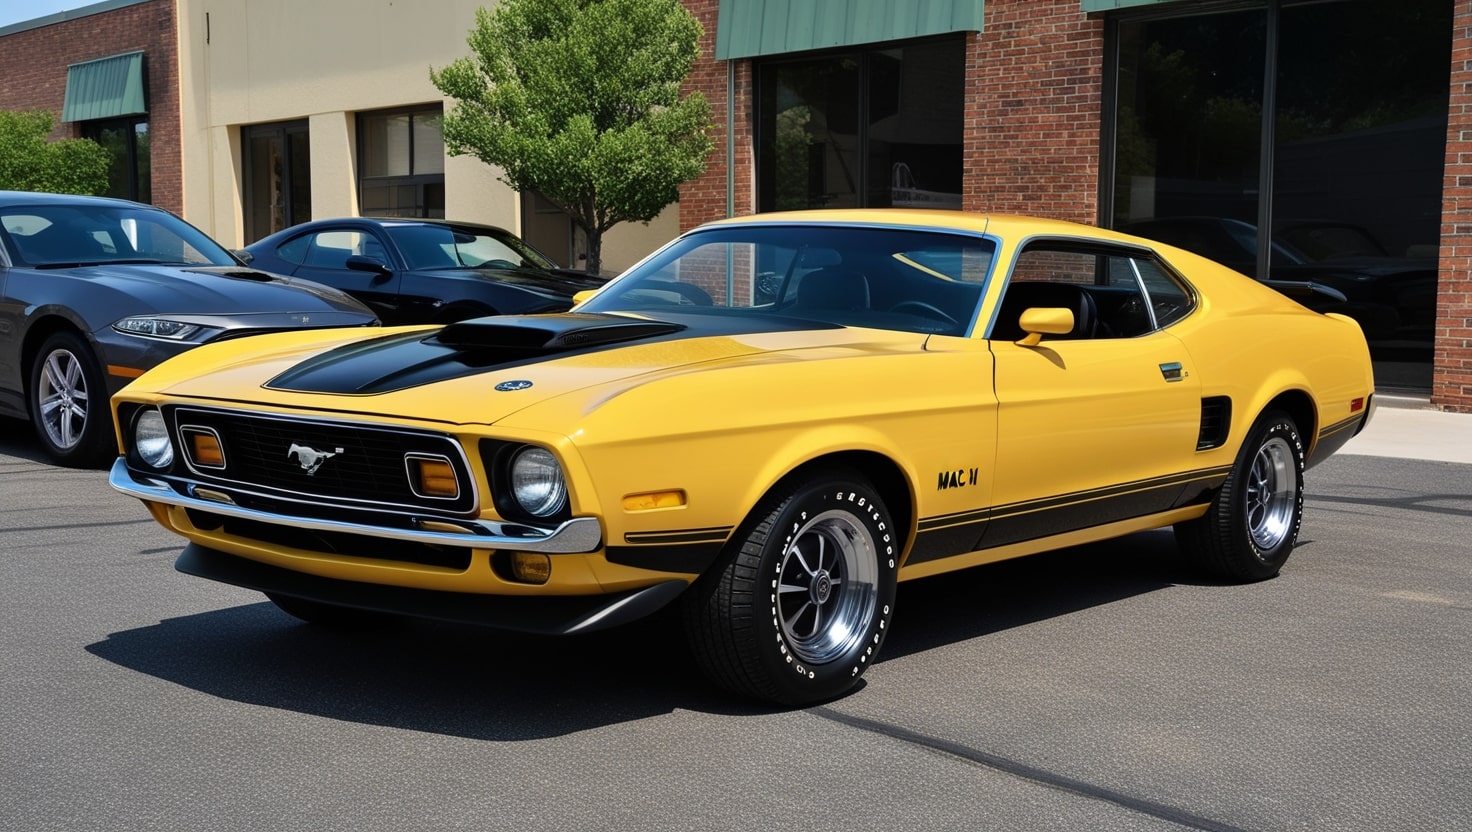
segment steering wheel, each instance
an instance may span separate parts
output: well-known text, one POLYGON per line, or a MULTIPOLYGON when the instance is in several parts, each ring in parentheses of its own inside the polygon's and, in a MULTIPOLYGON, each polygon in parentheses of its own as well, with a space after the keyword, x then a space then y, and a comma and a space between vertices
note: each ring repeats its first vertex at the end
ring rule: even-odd
POLYGON ((959 325, 959 321, 941 309, 927 302, 915 300, 905 300, 890 307, 888 311, 922 316, 941 321, 951 325, 959 325))

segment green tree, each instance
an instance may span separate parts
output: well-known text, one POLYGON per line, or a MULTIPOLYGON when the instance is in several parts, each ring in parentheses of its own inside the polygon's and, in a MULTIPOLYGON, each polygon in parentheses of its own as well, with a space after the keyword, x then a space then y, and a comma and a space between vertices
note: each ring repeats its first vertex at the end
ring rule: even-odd
POLYGON ((105 191, 108 184, 109 153, 99 144, 89 139, 66 139, 47 143, 46 138, 54 127, 54 115, 44 111, 8 112, 0 111, 0 189, 94 195, 105 191))
POLYGON ((702 27, 677 0, 504 0, 492 11, 480 8, 468 40, 472 54, 430 74, 436 87, 457 102, 443 120, 446 145, 452 155, 471 155, 504 171, 501 180, 517 190, 536 190, 567 213, 588 237, 588 272, 600 271, 602 234, 621 221, 648 222, 678 197, 678 185, 701 174, 712 147, 710 105, 698 91, 681 98, 679 89, 697 56, 702 27))

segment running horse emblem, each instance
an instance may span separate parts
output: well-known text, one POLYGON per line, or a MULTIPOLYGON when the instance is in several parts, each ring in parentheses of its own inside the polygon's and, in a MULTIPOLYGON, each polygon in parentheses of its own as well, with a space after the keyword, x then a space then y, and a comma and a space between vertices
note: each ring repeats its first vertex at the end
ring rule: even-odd
POLYGON ((342 453, 344 448, 337 448, 333 451, 320 451, 311 447, 293 442, 288 450, 287 456, 296 460, 304 471, 310 476, 315 474, 325 461, 342 453))

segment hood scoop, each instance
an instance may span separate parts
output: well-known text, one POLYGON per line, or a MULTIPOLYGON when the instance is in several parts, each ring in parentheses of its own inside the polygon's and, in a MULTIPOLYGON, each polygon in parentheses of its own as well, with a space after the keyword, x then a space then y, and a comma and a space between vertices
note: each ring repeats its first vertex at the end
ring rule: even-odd
POLYGON ((683 324, 627 318, 621 316, 580 313, 566 313, 558 315, 486 317, 448 325, 427 341, 458 350, 501 350, 542 354, 589 348, 650 338, 676 333, 686 328, 683 324))
POLYGON ((184 269, 189 272, 262 282, 271 282, 280 279, 269 273, 243 266, 222 266, 220 267, 201 267, 184 269))
POLYGON ((551 356, 672 334, 686 329, 685 325, 608 315, 567 313, 562 315, 489 317, 452 324, 425 338, 423 330, 375 338, 338 347, 303 361, 268 381, 268 389, 340 394, 370 394, 385 393, 532 363, 551 356))

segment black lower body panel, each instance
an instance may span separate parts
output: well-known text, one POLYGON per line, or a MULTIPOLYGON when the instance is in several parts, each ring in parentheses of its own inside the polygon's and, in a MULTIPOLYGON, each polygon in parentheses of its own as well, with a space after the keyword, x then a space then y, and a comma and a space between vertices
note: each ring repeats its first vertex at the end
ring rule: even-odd
POLYGON ((340 606, 538 634, 569 634, 595 631, 633 621, 656 612, 678 596, 688 585, 683 581, 673 580, 622 593, 587 596, 511 596, 447 592, 338 580, 302 573, 242 558, 192 543, 185 548, 174 565, 179 572, 267 593, 285 595, 340 606))

